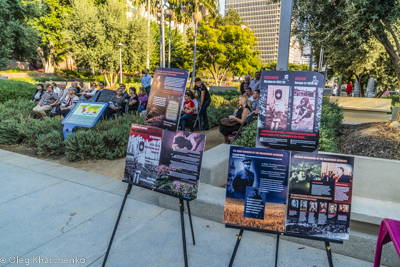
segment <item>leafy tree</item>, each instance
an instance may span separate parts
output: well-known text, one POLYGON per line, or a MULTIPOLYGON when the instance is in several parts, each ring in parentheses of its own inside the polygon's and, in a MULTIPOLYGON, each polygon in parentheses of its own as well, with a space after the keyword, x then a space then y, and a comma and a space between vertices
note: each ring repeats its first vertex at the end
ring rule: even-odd
POLYGON ((63 40, 63 34, 62 34, 64 26, 63 24, 64 18, 70 11, 70 0, 44 0, 40 2, 41 10, 41 16, 36 18, 30 23, 37 31, 41 39, 41 41, 38 47, 38 55, 46 73, 52 73, 57 63, 62 60, 62 58, 67 52, 65 43, 63 40))
POLYGON ((400 80, 400 33, 399 29, 400 25, 400 4, 399 0, 388 1, 386 0, 333 0, 329 1, 319 0, 301 1, 303 0, 294 0, 294 18, 296 25, 293 32, 304 41, 309 41, 317 51, 323 45, 327 53, 329 61, 329 65, 333 64, 337 65, 338 57, 342 58, 342 65, 347 68, 356 62, 363 61, 364 57, 373 51, 374 43, 375 41, 381 44, 389 57, 396 75, 400 80))
MULTIPOLYGON (((291 63, 289 63, 288 68, 289 71, 309 71, 309 65, 303 64, 299 65, 291 63)), ((262 69, 269 70, 276 70, 277 64, 277 62, 275 61, 273 61, 266 64, 262 67, 262 69)))
POLYGON ((6 0, 0 1, 0 67, 8 66, 7 65, 12 55, 16 56, 21 60, 28 60, 36 58, 36 49, 38 41, 38 37, 35 30, 28 24, 28 20, 33 19, 34 17, 39 15, 39 8, 36 1, 6 0))
POLYGON ((206 69, 210 72, 217 85, 221 84, 228 72, 232 72, 237 76, 239 76, 256 71, 262 66, 258 57, 259 51, 255 50, 256 38, 253 31, 244 25, 240 24, 242 20, 238 18, 237 13, 232 10, 223 18, 217 17, 214 27, 208 23, 202 22, 199 27, 198 54, 197 60, 199 67, 206 69))
POLYGON ((147 54, 147 25, 145 20, 135 14, 129 18, 127 16, 127 10, 125 4, 117 0, 106 0, 105 4, 96 6, 94 0, 74 0, 72 10, 73 11, 68 17, 67 28, 65 32, 66 40, 75 59, 78 66, 86 68, 92 68, 99 69, 103 74, 108 86, 114 86, 117 82, 119 71, 119 50, 116 44, 121 43, 125 45, 122 48, 122 62, 124 70, 143 69, 146 64, 147 54))

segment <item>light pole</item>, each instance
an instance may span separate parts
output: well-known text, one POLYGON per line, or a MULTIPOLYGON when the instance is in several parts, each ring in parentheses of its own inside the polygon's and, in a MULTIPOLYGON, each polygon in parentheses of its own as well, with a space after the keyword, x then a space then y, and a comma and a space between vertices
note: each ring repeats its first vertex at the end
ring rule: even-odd
POLYGON ((279 38, 279 42, 277 62, 277 71, 288 71, 289 56, 290 40, 291 28, 292 18, 293 0, 282 0, 281 3, 280 19, 279 38))
POLYGON ((122 46, 125 46, 121 43, 117 44, 116 46, 120 47, 119 48, 120 64, 120 83, 122 83, 122 61, 121 50, 122 46))
POLYGON ((172 67, 171 66, 171 24, 173 13, 172 9, 168 9, 166 12, 168 17, 169 17, 169 42, 168 46, 169 51, 168 56, 168 68, 172 67))
POLYGON ((150 46, 150 0, 148 0, 148 42, 147 57, 147 61, 146 65, 147 69, 149 69, 150 61, 150 52, 149 54, 150 46))
POLYGON ((312 69, 313 60, 313 56, 310 52, 310 54, 303 54, 304 57, 309 57, 310 58, 309 63, 309 70, 311 73, 312 69))

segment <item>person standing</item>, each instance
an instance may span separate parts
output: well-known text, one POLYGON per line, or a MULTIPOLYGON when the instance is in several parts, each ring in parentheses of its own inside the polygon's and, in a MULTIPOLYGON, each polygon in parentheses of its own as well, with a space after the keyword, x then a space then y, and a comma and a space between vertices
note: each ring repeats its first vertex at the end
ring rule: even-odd
POLYGON ((54 93, 53 90, 53 86, 49 83, 46 87, 47 91, 43 93, 42 97, 38 105, 33 108, 33 112, 39 116, 42 117, 46 117, 46 111, 50 111, 59 102, 59 98, 58 94, 54 93))
POLYGON ((241 83, 240 88, 240 95, 243 95, 246 91, 247 88, 250 87, 250 82, 251 76, 248 74, 244 76, 244 82, 241 83))
POLYGON ((199 108, 200 112, 199 116, 200 120, 200 127, 198 128, 201 128, 201 123, 203 120, 204 124, 204 130, 209 130, 209 123, 207 113, 207 109, 211 102, 211 98, 208 90, 204 84, 202 82, 200 78, 196 78, 195 81, 195 86, 194 88, 197 92, 200 99, 199 108))
POLYGON ((149 76, 149 71, 146 67, 145 71, 145 75, 142 76, 141 84, 146 90, 147 95, 149 96, 151 87, 151 83, 152 79, 150 75, 149 76))
POLYGON ((254 90, 259 90, 261 85, 261 79, 260 81, 261 75, 262 74, 258 71, 256 72, 255 73, 255 79, 250 82, 250 86, 254 92, 254 90))
POLYGON ((256 90, 254 91, 253 91, 252 95, 254 100, 253 101, 251 104, 251 108, 254 113, 254 114, 258 115, 259 111, 259 108, 260 90, 256 90))
POLYGON ((351 80, 347 85, 346 89, 347 97, 350 97, 353 89, 352 82, 351 80))

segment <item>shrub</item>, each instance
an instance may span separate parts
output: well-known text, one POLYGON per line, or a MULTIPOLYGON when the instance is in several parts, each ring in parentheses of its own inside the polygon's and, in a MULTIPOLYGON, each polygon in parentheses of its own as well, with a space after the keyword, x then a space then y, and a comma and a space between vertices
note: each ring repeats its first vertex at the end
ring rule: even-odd
POLYGON ((252 123, 247 125, 244 128, 243 126, 243 131, 240 136, 233 141, 233 145, 249 147, 255 147, 256 145, 257 127, 258 121, 253 121, 252 123))
POLYGON ((239 91, 232 90, 228 90, 226 91, 211 91, 211 94, 217 96, 222 96, 224 99, 229 101, 233 99, 234 98, 239 97, 240 93, 239 91))
POLYGON ((393 109, 393 106, 399 106, 399 96, 393 95, 382 95, 381 98, 385 98, 386 99, 390 98, 392 101, 391 106, 393 109))
MULTIPOLYGON (((34 77, 34 80, 37 82, 43 83, 48 82, 50 82, 50 77, 38 77, 34 77)), ((67 79, 63 78, 65 77, 56 76, 52 76, 51 79, 52 77, 52 82, 67 82, 67 79)))
POLYGON ((37 137, 36 142, 37 147, 35 149, 39 155, 44 156, 57 156, 62 155, 65 153, 65 149, 64 138, 62 131, 56 130, 51 130, 50 132, 45 134, 41 134, 37 137))
POLYGON ((5 70, 0 71, 0 72, 5 73, 38 73, 38 71, 30 71, 22 70, 18 68, 11 68, 13 69, 5 70))
POLYGON ((219 95, 213 95, 215 94, 211 95, 211 102, 210 106, 218 108, 222 106, 224 103, 224 97, 219 95))
POLYGON ((229 108, 224 107, 216 108, 212 106, 211 106, 207 109, 207 113, 209 121, 209 126, 212 127, 220 125, 219 121, 223 118, 227 118, 228 116, 233 114, 235 109, 234 107, 227 107, 229 108))
POLYGON ((32 98, 34 93, 35 93, 36 87, 34 84, 29 83, 20 81, 4 80, 0 80, 0 103, 4 103, 8 100, 17 99, 30 99, 32 98))
POLYGON ((8 80, 12 81, 10 80, 14 81, 18 81, 25 82, 33 84, 37 83, 35 79, 32 77, 24 77, 20 78, 12 78, 8 80))

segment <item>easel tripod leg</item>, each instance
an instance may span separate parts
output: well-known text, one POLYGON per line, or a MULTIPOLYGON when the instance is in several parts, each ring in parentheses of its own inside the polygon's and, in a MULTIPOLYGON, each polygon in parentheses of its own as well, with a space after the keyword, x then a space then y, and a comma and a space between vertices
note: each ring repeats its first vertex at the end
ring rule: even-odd
POLYGON ((195 240, 193 227, 191 213, 190 208, 189 201, 186 201, 187 203, 188 212, 190 224, 192 236, 193 241, 193 245, 195 245, 195 240))
POLYGON ((279 246, 279 242, 280 236, 281 235, 277 234, 276 247, 275 263, 275 267, 277 267, 278 263, 278 258, 279 246))
POLYGON ((180 207, 181 225, 182 235, 183 247, 184 257, 185 267, 188 267, 187 251, 186 244, 185 228, 184 221, 184 203, 183 199, 180 199, 180 207))
POLYGON ((245 230, 241 229, 239 234, 237 240, 232 256, 229 264, 229 267, 232 267, 233 265, 234 260, 239 246, 240 244, 241 239, 243 235, 243 231, 245 230))
POLYGON ((330 243, 326 241, 325 242, 325 246, 327 254, 328 259, 329 267, 333 267, 332 255, 330 243))
POLYGON ((106 263, 110 250, 112 245, 115 234, 118 227, 119 222, 125 205, 126 201, 127 198, 130 193, 132 188, 132 184, 128 184, 128 185, 122 204, 119 213, 110 241, 104 258, 102 266, 104 267, 106 263))

